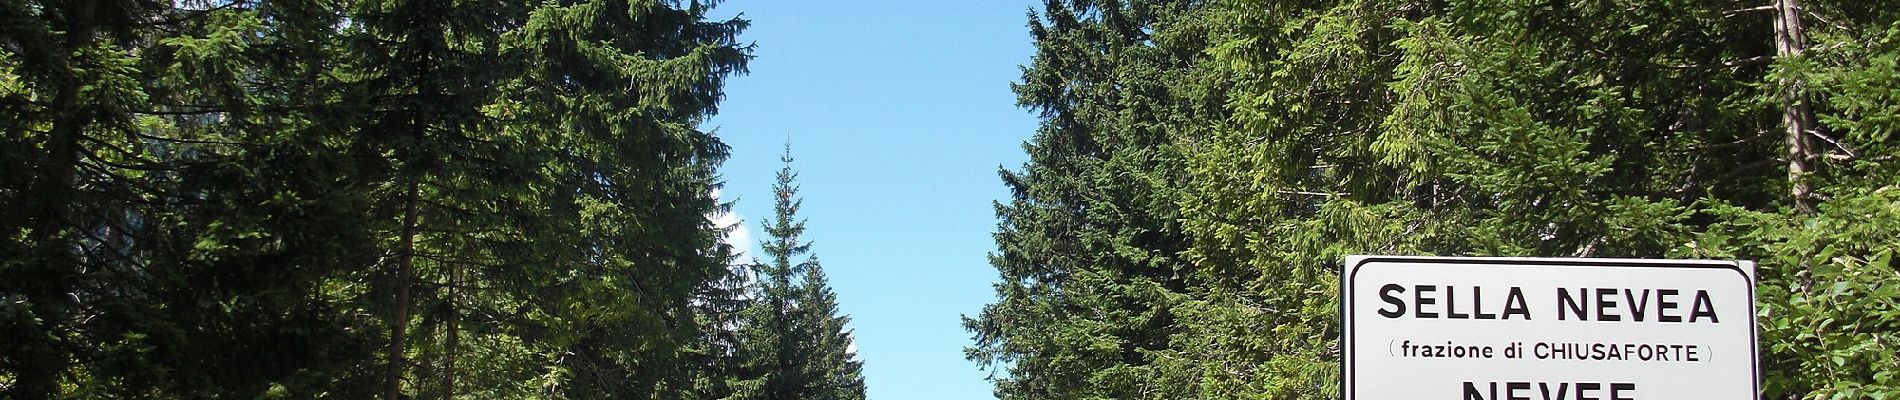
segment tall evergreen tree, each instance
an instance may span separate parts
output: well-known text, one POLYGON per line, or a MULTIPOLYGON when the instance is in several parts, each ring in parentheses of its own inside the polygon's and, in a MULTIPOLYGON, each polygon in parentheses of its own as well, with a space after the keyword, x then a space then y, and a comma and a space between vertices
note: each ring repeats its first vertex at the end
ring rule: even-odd
POLYGON ((1162 357, 1180 327, 1174 308, 1183 297, 1185 260, 1178 256, 1187 244, 1176 205, 1184 182, 1182 149, 1171 139, 1173 131, 1193 124, 1188 102, 1174 100, 1167 83, 1181 78, 1198 54, 1162 47, 1169 42, 1194 40, 1194 26, 1176 24, 1193 1, 1048 1, 1040 15, 1031 13, 1030 30, 1038 51, 1015 86, 1019 104, 1041 113, 1042 125, 1025 148, 1031 161, 1020 171, 1001 171, 1013 199, 996 207, 999 223, 995 238, 999 250, 989 260, 1002 276, 995 288, 998 300, 964 323, 975 335, 976 345, 967 350, 968 358, 1005 375, 997 379, 997 396, 1004 399, 1118 398, 1170 398, 1194 380, 1162 357))
POLYGON ((3 5, 0 69, 5 71, 4 111, 0 111, 0 157, 8 166, 0 200, 0 261, 0 295, 6 298, 0 312, 0 369, 10 382, 0 395, 27 400, 58 397, 65 385, 78 384, 87 365, 74 365, 94 356, 88 315, 99 312, 93 301, 109 296, 98 287, 115 285, 112 270, 124 271, 132 262, 115 236, 125 233, 110 226, 139 194, 128 189, 136 182, 118 174, 113 165, 143 166, 152 160, 130 137, 135 130, 133 111, 146 109, 141 83, 150 77, 137 68, 139 59, 128 50, 141 46, 152 32, 140 23, 159 14, 159 5, 141 1, 61 2, 17 1, 3 5))
POLYGON ((865 396, 860 362, 852 349, 847 317, 838 314, 835 294, 830 289, 817 256, 795 259, 809 252, 811 244, 802 239, 806 222, 797 215, 801 206, 789 143, 781 160, 784 164, 772 188, 775 196, 775 215, 762 225, 768 237, 761 244, 769 263, 754 263, 755 283, 744 318, 739 351, 741 372, 733 384, 732 399, 787 400, 838 399, 861 400, 865 396))
POLYGON ((1001 369, 996 391, 1002 398, 1325 398, 1337 396, 1337 261, 1349 254, 1743 258, 1761 260, 1765 383, 1769 398, 1885 396, 1893 392, 1893 358, 1882 352, 1895 335, 1892 229, 1881 223, 1894 215, 1891 95, 1894 13, 1862 2, 1774 1, 1766 5, 1716 2, 1604 3, 1235 0, 1204 2, 1168 9, 1145 24, 1119 23, 1143 2, 1049 1, 1046 24, 1031 25, 1040 50, 1018 89, 1044 117, 1023 173, 1004 175, 1016 198, 998 209, 998 301, 967 325, 978 335, 970 358, 1001 369), (1129 286, 1109 265, 1135 248, 1178 260, 1154 302, 1138 303, 1166 314, 1140 314, 1104 295, 1129 286), (1145 237, 1119 229, 1155 217, 1180 224, 1178 246, 1094 246, 1145 237), (1129 193, 1128 184, 1170 174, 1165 206, 1143 208, 1107 201, 1129 193), (1092 160, 1129 159, 1171 147, 1179 161, 1126 172, 1092 160), (1150 47, 1186 65, 1169 74, 1169 65, 1128 61, 1118 49, 1150 47), (1158 131, 1146 146, 1116 146, 1116 134, 1158 131), (1117 109, 1161 103, 1136 119, 1115 119, 1117 109), (1160 341, 1127 340, 1159 333, 1160 341))
POLYGON ((803 365, 804 371, 800 374, 811 381, 809 395, 799 398, 817 400, 865 400, 865 384, 862 374, 862 361, 856 357, 852 334, 848 326, 850 318, 840 313, 837 304, 837 296, 829 287, 828 279, 815 254, 808 259, 797 293, 800 335, 813 348, 811 360, 803 365))
POLYGON ((308 73, 321 68, 333 15, 324 3, 263 7, 243 2, 215 6, 197 2, 8 2, 0 58, 4 58, 7 158, 23 167, 6 169, 6 242, 44 250, 37 255, 9 251, 0 270, 0 294, 10 299, 4 312, 6 331, 0 373, 8 377, 5 398, 154 396, 256 396, 271 386, 351 387, 332 383, 362 353, 349 321, 333 302, 311 296, 323 277, 357 261, 361 241, 349 231, 356 202, 333 191, 340 160, 311 145, 320 139, 297 134, 315 115, 304 101, 317 85, 308 73), (16 159, 14 151, 40 152, 16 159))
MULTIPOLYGON (((750 303, 750 266, 733 263, 725 274, 696 298, 694 309, 699 332, 698 339, 688 350, 684 361, 696 366, 693 384, 694 399, 725 399, 733 397, 737 386, 742 385, 747 373, 741 353, 744 335, 748 334, 745 321, 750 303)), ((743 229, 741 222, 724 228, 728 230, 743 229)), ((731 203, 723 204, 728 208, 731 203)))
MULTIPOLYGON (((411 357, 417 343, 430 339, 412 333, 435 325, 416 326, 418 311, 438 309, 447 315, 428 318, 454 321, 455 299, 442 297, 461 284, 459 270, 486 264, 494 256, 483 248, 453 243, 486 232, 519 232, 498 215, 512 207, 506 203, 519 197, 506 192, 534 186, 534 166, 509 164, 525 157, 502 152, 517 149, 535 151, 533 147, 502 147, 510 143, 483 112, 500 94, 491 82, 513 75, 516 65, 503 57, 501 39, 505 29, 523 24, 527 10, 521 4, 430 0, 392 0, 354 3, 348 43, 355 56, 342 65, 346 96, 365 100, 344 103, 349 111, 367 116, 350 135, 354 144, 378 155, 366 161, 364 184, 375 204, 368 210, 377 220, 382 249, 366 300, 370 311, 387 317, 383 398, 395 400, 436 381, 423 379, 411 357), (519 185, 494 185, 498 181, 516 181, 519 185)), ((443 363, 444 385, 452 385, 452 363, 443 363)), ((501 235, 486 248, 506 246, 510 236, 501 235)), ((458 332, 452 325, 444 328, 450 339, 458 332)))
POLYGON ((726 76, 745 71, 749 48, 737 43, 736 35, 748 25, 743 19, 707 20, 711 3, 596 0, 537 6, 519 30, 508 36, 508 48, 530 61, 522 74, 499 85, 510 95, 489 110, 516 122, 508 126, 525 141, 549 150, 537 156, 549 183, 533 194, 555 218, 526 232, 545 253, 521 254, 523 264, 557 266, 528 270, 509 291, 539 316, 516 331, 553 365, 540 373, 544 396, 644 398, 683 396, 693 388, 693 374, 684 358, 700 330, 694 317, 692 299, 727 273, 728 253, 719 249, 720 230, 707 217, 721 207, 710 195, 716 186, 714 170, 726 157, 727 147, 713 135, 695 128, 715 111, 726 76))
POLYGON ((744 71, 749 48, 736 42, 745 20, 707 20, 708 3, 600 1, 541 3, 394 0, 361 2, 143 1, 7 2, 0 27, 0 239, 0 397, 13 398, 409 398, 690 398, 693 377, 721 372, 681 361, 700 328, 693 301, 722 285, 731 253, 706 215, 722 206, 709 196, 726 149, 713 135, 694 128, 716 110, 725 77, 744 71))
MULTIPOLYGON (((1220 379, 1235 390, 1220 396, 1336 396, 1336 308, 1330 296, 1337 286, 1333 263, 1352 253, 1601 257, 1723 256, 1763 260, 1764 287, 1781 286, 1784 272, 1803 276, 1807 260, 1742 254, 1697 236, 1722 230, 1735 209, 1761 210, 1798 218, 1827 178, 1847 171, 1820 165, 1849 157, 1785 154, 1805 138, 1774 134, 1791 128, 1828 142, 1833 133, 1777 126, 1804 124, 1780 117, 1793 101, 1782 87, 1802 82, 1804 59, 1777 54, 1768 8, 1725 8, 1707 3, 1661 3, 1632 7, 1603 4, 1419 3, 1398 1, 1286 2, 1260 1, 1223 5, 1210 66, 1235 83, 1232 124, 1193 140, 1210 145, 1192 161, 1198 190, 1183 203, 1196 244, 1189 253, 1212 285, 1241 288, 1233 318, 1235 329, 1265 318, 1277 322, 1276 335, 1222 343, 1194 352, 1220 356, 1221 363, 1266 379, 1220 379), (1788 165, 1795 180, 1771 174, 1776 164, 1788 165), (1257 26, 1301 26, 1301 30, 1248 28, 1257 26)), ((1827 5, 1807 11, 1838 23, 1836 34, 1853 37, 1855 26, 1892 24, 1891 17, 1827 5)), ((1770 385, 1770 397, 1804 393, 1770 385)), ((1873 145, 1868 141, 1835 141, 1847 149, 1873 145)), ((1767 295, 1763 308, 1780 301, 1767 295)))
POLYGON ((180 397, 252 397, 310 393, 369 398, 374 375, 362 367, 374 362, 372 322, 358 317, 351 299, 331 290, 374 261, 375 239, 363 211, 370 204, 355 176, 361 157, 343 143, 354 117, 331 107, 327 94, 337 89, 333 81, 317 78, 339 61, 342 34, 335 28, 348 11, 334 1, 286 4, 179 2, 156 22, 161 30, 141 53, 151 71, 164 73, 147 88, 152 104, 143 140, 171 163, 183 167, 172 173, 146 173, 146 186, 170 189, 151 197, 155 206, 138 212, 138 225, 148 229, 132 247, 142 248, 142 280, 114 288, 122 293, 146 293, 136 298, 148 308, 107 313, 128 322, 119 335, 129 339, 114 352, 126 377, 112 393, 129 397, 153 392, 180 397))

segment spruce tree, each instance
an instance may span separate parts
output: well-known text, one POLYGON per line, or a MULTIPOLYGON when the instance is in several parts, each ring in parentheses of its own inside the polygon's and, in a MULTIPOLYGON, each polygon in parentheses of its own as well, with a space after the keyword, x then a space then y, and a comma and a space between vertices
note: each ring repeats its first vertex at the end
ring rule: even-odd
POLYGON ((811 380, 809 395, 799 398, 817 400, 863 400, 865 396, 865 385, 862 373, 862 362, 855 354, 852 333, 848 326, 850 317, 840 314, 837 305, 837 296, 829 287, 828 280, 816 255, 808 259, 797 293, 800 335, 813 348, 811 359, 802 367, 806 370, 800 374, 811 380))
POLYGON ((1018 88, 1023 104, 1044 113, 1044 125, 1027 146, 1030 164, 1003 177, 1015 196, 998 208, 998 301, 967 324, 976 335, 970 358, 998 370, 997 395, 1004 398, 1328 398, 1337 396, 1337 263, 1347 254, 1738 258, 1760 260, 1765 389, 1769 398, 1891 396, 1896 362, 1882 344, 1894 341, 1896 282, 1891 272, 1895 189, 1892 99, 1895 13, 1878 5, 1837 1, 1608 3, 1247 0, 1190 3, 1141 18, 1142 2, 1049 1, 1032 29, 1039 50, 1018 88), (1134 291, 1138 268, 1113 268, 1139 249, 1155 260, 1181 260, 1149 277, 1167 290, 1134 291), (1143 220, 1178 222, 1173 246, 1141 246, 1143 220), (1134 182, 1150 182, 1164 204, 1149 208, 1118 202, 1134 182), (1122 170, 1125 162, 1173 148, 1175 161, 1122 170))
POLYGON ((732 399, 790 400, 825 399, 864 399, 864 390, 860 363, 852 349, 847 317, 838 314, 835 294, 830 289, 816 255, 795 260, 810 251, 811 243, 804 241, 805 221, 797 216, 803 202, 797 195, 796 174, 791 165, 793 161, 788 144, 781 160, 784 164, 772 188, 775 198, 774 216, 762 225, 768 238, 760 243, 769 260, 752 266, 755 278, 740 337, 740 372, 732 386, 732 399))
MULTIPOLYGON (((748 310, 751 280, 748 266, 732 263, 725 274, 695 298, 694 316, 699 329, 698 338, 686 351, 685 361, 695 366, 693 381, 693 399, 731 399, 746 373, 742 356, 743 336, 749 333, 744 324, 748 310)), ((724 229, 743 229, 741 225, 735 224, 724 229)), ((725 203, 722 207, 729 207, 731 203, 725 203)))
MULTIPOLYGON (((1209 73, 1235 83, 1230 123, 1192 140, 1205 145, 1190 161, 1199 190, 1182 203, 1195 244, 1188 253, 1210 286, 1240 294, 1220 305, 1196 338, 1213 338, 1273 320, 1275 335, 1193 341, 1191 352, 1247 375, 1272 378, 1209 380, 1220 396, 1321 397, 1336 395, 1336 262, 1353 253, 1648 258, 1690 255, 1762 260, 1764 287, 1787 285, 1789 277, 1875 264, 1880 250, 1831 261, 1836 267, 1809 272, 1807 258, 1750 253, 1725 245, 1738 210, 1753 210, 1798 219, 1827 181, 1887 167, 1850 155, 1881 140, 1839 139, 1831 129, 1799 129, 1802 118, 1782 118, 1809 95, 1793 96, 1787 87, 1813 78, 1809 59, 1777 52, 1772 7, 1724 9, 1697 3, 1659 3, 1634 8, 1582 3, 1551 6, 1509 3, 1421 5, 1403 2, 1260 2, 1224 5, 1214 32, 1209 73), (1807 139, 1836 143, 1817 154, 1784 156, 1807 139), (1773 173, 1776 165, 1786 165, 1794 178, 1773 173), (1299 30, 1249 28, 1257 26, 1307 27, 1299 30)), ((1851 6, 1811 3, 1808 12, 1832 21, 1835 40, 1866 35, 1856 30, 1893 23, 1892 17, 1851 6)), ((1828 68, 1859 69, 1864 61, 1841 58, 1824 61, 1828 68)), ((1832 113, 1835 124, 1867 126, 1851 115, 1832 113)), ((1769 384, 1770 397, 1807 392, 1769 384)), ((1752 239, 1777 243, 1782 233, 1753 232, 1752 239)), ((1764 308, 1801 294, 1764 296, 1764 308)), ((1814 360, 1812 355, 1784 353, 1767 357, 1814 360)), ((1777 329, 1764 329, 1764 337, 1775 340, 1777 329)))
MULTIPOLYGON (((325 86, 313 76, 328 63, 339 10, 324 2, 283 5, 126 2, 78 2, 54 6, 14 3, 6 13, 4 97, 26 107, 7 107, 7 138, 24 140, 11 150, 56 149, 31 143, 57 143, 55 132, 34 127, 41 112, 58 109, 85 114, 81 140, 55 153, 72 153, 76 190, 40 192, 13 184, 50 185, 18 173, 63 166, 57 158, 13 159, 36 167, 8 170, 4 193, 76 194, 62 206, 66 228, 35 230, 72 239, 22 237, 17 241, 69 249, 71 256, 7 254, 1 281, 65 286, 61 310, 86 317, 77 321, 42 313, 39 325, 58 332, 22 332, 36 324, 9 325, 5 344, 28 346, 48 340, 66 341, 50 359, 34 351, 1 350, 0 374, 19 379, 6 397, 251 397, 275 390, 318 391, 357 397, 366 386, 351 366, 365 364, 366 340, 342 303, 320 293, 329 280, 366 263, 366 232, 357 230, 362 201, 346 188, 349 159, 324 144, 332 138, 311 127, 326 117, 319 106, 325 86), (79 260, 83 273, 59 278, 12 268, 62 262, 79 260), (60 82, 90 87, 68 105, 53 109, 35 98, 53 98, 60 82), (84 79, 53 79, 38 75, 49 62, 84 79), (51 40, 36 28, 62 29, 70 40, 51 40), (43 376, 65 381, 66 386, 47 393, 43 376), (48 46, 82 46, 61 51, 48 46)), ((35 205, 30 199, 5 198, 4 204, 35 205)), ((33 293, 0 286, 3 296, 33 293)))
MULTIPOLYGON (((520 156, 498 152, 506 142, 481 109, 499 96, 491 82, 512 73, 500 50, 501 28, 521 24, 527 9, 512 4, 426 0, 393 0, 354 3, 353 24, 348 43, 356 56, 343 65, 349 98, 365 99, 345 104, 366 117, 351 134, 356 144, 382 154, 366 164, 365 187, 376 201, 368 211, 377 218, 384 256, 377 265, 368 309, 387 318, 383 398, 390 400, 421 394, 421 387, 439 382, 418 371, 418 345, 428 339, 417 331, 438 329, 435 324, 416 325, 424 310, 439 309, 448 316, 420 318, 454 320, 455 298, 441 298, 459 285, 460 269, 492 263, 483 250, 453 243, 481 232, 508 232, 511 227, 492 215, 513 198, 505 190, 516 190, 530 185, 493 185, 499 178, 533 182, 518 173, 533 170, 531 165, 508 165, 520 156)), ((443 363, 444 385, 452 385, 452 363, 443 363)), ((457 331, 452 324, 441 328, 452 339, 457 331)))
POLYGON ((6 17, 0 20, 0 68, 4 74, 4 111, 0 111, 0 160, 6 163, 4 186, 0 191, 0 283, 0 296, 7 304, 0 307, 0 375, 9 379, 0 396, 30 400, 60 397, 63 385, 78 384, 85 360, 97 356, 88 334, 96 331, 87 315, 96 313, 92 300, 110 295, 93 285, 112 286, 116 279, 106 271, 127 269, 131 261, 115 236, 127 233, 109 226, 122 219, 129 202, 139 196, 134 181, 113 166, 145 166, 154 160, 131 136, 135 129, 133 112, 147 109, 140 83, 151 77, 138 69, 139 58, 131 54, 152 31, 140 23, 162 11, 156 4, 138 1, 68 2, 19 1, 0 6, 6 17))
POLYGON ((694 378, 723 373, 711 366, 681 362, 702 325, 696 301, 728 285, 730 253, 706 215, 722 206, 709 196, 726 149, 714 135, 694 128, 716 110, 725 77, 745 71, 749 48, 736 42, 745 20, 708 20, 705 3, 600 1, 546 3, 393 0, 358 2, 211 2, 203 1, 9 2, 0 8, 0 265, 0 398, 403 398, 690 397, 694 378))
POLYGON ((1177 128, 1197 123, 1184 109, 1193 105, 1170 98, 1169 82, 1181 79, 1197 53, 1177 51, 1161 46, 1173 40, 1193 40, 1191 25, 1174 25, 1193 2, 1177 1, 1098 2, 1050 0, 1030 21, 1037 54, 1014 87, 1019 104, 1041 114, 1042 124, 1025 147, 1030 161, 1019 171, 1000 172, 1013 197, 997 206, 996 251, 989 262, 1001 275, 995 289, 998 300, 964 322, 977 343, 965 351, 969 359, 998 373, 996 395, 1003 399, 1104 398, 1171 398, 1196 378, 1162 356, 1181 327, 1175 309, 1183 294, 1186 261, 1178 256, 1187 244, 1176 203, 1184 184, 1182 148, 1171 138, 1177 128))

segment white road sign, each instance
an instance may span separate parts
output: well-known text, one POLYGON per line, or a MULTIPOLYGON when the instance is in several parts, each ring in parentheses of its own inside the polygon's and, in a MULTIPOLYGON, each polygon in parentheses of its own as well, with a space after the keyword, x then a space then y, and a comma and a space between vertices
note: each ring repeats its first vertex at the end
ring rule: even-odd
POLYGON ((1755 267, 1752 262, 1678 260, 1399 257, 1354 256, 1347 258, 1342 273, 1342 388, 1345 400, 1754 400, 1759 392, 1754 295, 1755 267))

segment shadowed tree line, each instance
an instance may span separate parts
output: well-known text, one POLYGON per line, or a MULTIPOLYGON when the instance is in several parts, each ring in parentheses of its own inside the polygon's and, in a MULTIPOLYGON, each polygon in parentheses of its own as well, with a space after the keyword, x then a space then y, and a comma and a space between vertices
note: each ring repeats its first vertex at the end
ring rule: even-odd
POLYGON ((698 125, 716 111, 726 78, 745 72, 752 46, 738 41, 746 19, 708 19, 714 0, 582 0, 531 2, 475 0, 252 1, 20 0, 0 4, 0 397, 23 400, 79 398, 575 398, 740 399, 727 385, 759 374, 729 339, 751 319, 716 324, 717 305, 752 303, 723 233, 708 217, 730 206, 712 197, 728 147, 698 125))

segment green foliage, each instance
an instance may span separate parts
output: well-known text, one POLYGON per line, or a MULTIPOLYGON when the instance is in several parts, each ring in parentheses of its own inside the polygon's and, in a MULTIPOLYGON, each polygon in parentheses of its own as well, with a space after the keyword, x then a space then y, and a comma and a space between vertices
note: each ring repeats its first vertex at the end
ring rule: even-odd
POLYGON ((736 42, 746 20, 709 21, 702 2, 592 1, 535 3, 446 0, 257 2, 137 1, 5 2, 0 34, 0 306, 0 397, 13 398, 695 398, 692 383, 722 371, 689 355, 702 328, 698 299, 714 296, 728 273, 729 249, 706 216, 723 207, 710 197, 726 146, 696 126, 714 112, 726 77, 744 71, 751 49, 736 42))
POLYGON ((1723 216, 1722 221, 1679 251, 1685 256, 1759 259, 1761 263, 1759 291, 1763 358, 1768 396, 1779 398, 1878 398, 1900 392, 1895 379, 1896 339, 1900 339, 1900 272, 1891 261, 1900 250, 1900 231, 1894 223, 1900 221, 1900 189, 1891 186, 1846 194, 1824 203, 1815 216, 1799 218, 1726 206, 1712 206, 1708 213, 1723 216))
POLYGON ((1143 2, 1052 1, 1030 27, 1040 49, 1018 88, 1023 105, 1044 113, 1043 128, 1027 146, 1031 163, 1003 177, 1016 199, 998 208, 998 300, 965 325, 977 335, 969 358, 998 372, 997 393, 1005 399, 1108 398, 1328 398, 1337 396, 1337 262, 1349 254, 1477 255, 1577 257, 1694 257, 1759 260, 1761 267, 1761 324, 1768 398, 1893 398, 1896 272, 1890 264, 1895 157, 1892 127, 1896 15, 1860 2, 1804 1, 1809 51, 1800 56, 1777 55, 1768 12, 1723 2, 1559 3, 1531 1, 1230 0, 1151 8, 1143 2), (1799 178, 1823 193, 1818 214, 1804 215, 1792 207, 1781 89, 1801 81, 1821 128, 1809 133, 1816 172, 1799 178), (1142 239, 1152 220, 1180 237, 1167 247, 1114 245, 1142 239), (1115 160, 1152 159, 1156 153, 1173 157, 1125 170, 1115 160), (1129 260, 1168 260, 1146 269, 1128 268, 1129 260), (1125 198, 1160 198, 1160 205, 1130 206, 1125 198))
POLYGON ((856 359, 847 317, 839 314, 836 295, 830 289, 821 264, 815 255, 809 255, 811 243, 802 239, 805 221, 796 215, 803 201, 797 195, 796 177, 788 144, 782 159, 784 164, 772 188, 775 195, 775 215, 762 225, 768 239, 761 241, 761 247, 770 259, 767 263, 754 262, 750 267, 753 281, 740 314, 734 351, 735 373, 725 386, 730 391, 718 397, 722 399, 795 400, 863 400, 865 396, 861 361, 856 359), (793 262, 799 255, 806 255, 805 260, 793 262))
POLYGON ((1000 222, 995 238, 1000 250, 990 258, 1003 278, 996 286, 998 301, 964 323, 978 342, 966 352, 969 358, 990 369, 1009 373, 997 380, 997 394, 1003 398, 1110 398, 1173 397, 1193 377, 1165 363, 1172 337, 1179 332, 1177 307, 1184 284, 1185 263, 1179 256, 1186 243, 1176 207, 1182 179, 1183 152, 1170 138, 1171 127, 1189 125, 1195 116, 1181 112, 1193 106, 1171 100, 1166 83, 1183 75, 1194 52, 1172 52, 1155 44, 1166 40, 1193 41, 1192 26, 1177 31, 1164 29, 1188 2, 1162 1, 1105 2, 1049 1, 1042 15, 1032 15, 1031 32, 1038 44, 1037 55, 1015 88, 1020 104, 1040 112, 1046 121, 1026 148, 1031 161, 1022 172, 1001 172, 1014 197, 996 207, 1000 222))

